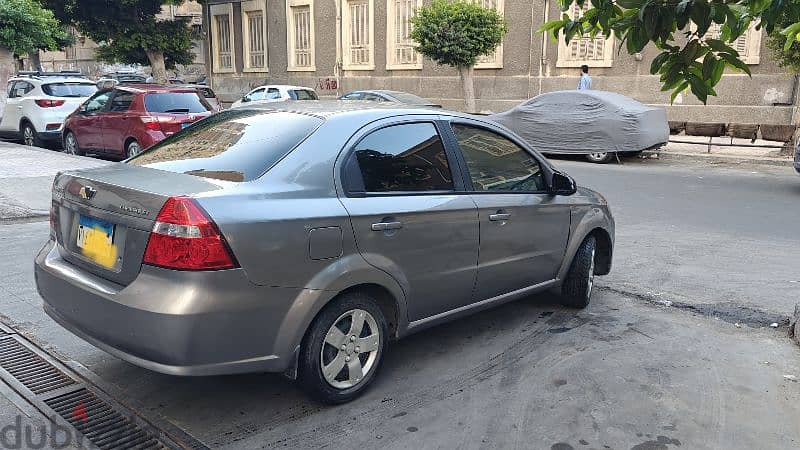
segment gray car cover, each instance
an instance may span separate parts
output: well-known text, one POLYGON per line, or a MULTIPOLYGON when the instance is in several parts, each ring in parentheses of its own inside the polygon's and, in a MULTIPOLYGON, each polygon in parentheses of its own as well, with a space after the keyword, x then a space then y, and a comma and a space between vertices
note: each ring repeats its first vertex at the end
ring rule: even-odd
POLYGON ((634 152, 663 145, 668 141, 669 133, 666 111, 662 108, 648 106, 616 93, 592 90, 575 90, 546 93, 530 99, 506 112, 490 115, 490 119, 507 127, 523 138, 534 148, 543 153, 557 154, 561 153, 634 152))

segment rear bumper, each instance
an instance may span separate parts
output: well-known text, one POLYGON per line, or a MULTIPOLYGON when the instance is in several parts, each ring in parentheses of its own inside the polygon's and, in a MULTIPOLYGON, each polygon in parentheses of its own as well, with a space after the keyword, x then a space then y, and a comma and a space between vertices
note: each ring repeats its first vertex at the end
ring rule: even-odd
POLYGON ((211 272, 181 272, 143 266, 139 275, 132 283, 124 287, 82 271, 62 258, 55 243, 50 240, 35 259, 36 284, 44 303, 45 312, 66 329, 99 348, 130 363, 165 374, 191 376, 228 374, 250 372, 282 372, 292 367, 302 331, 298 329, 300 322, 291 317, 290 308, 295 301, 308 293, 303 289, 253 286, 240 269, 211 272))
POLYGON ((57 131, 43 132, 37 132, 37 135, 40 140, 50 142, 61 142, 62 138, 62 134, 61 129, 57 131))

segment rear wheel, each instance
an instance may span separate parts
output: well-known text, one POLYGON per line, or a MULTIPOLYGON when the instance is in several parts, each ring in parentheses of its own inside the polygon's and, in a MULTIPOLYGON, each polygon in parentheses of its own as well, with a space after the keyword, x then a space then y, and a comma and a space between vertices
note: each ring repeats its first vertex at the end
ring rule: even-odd
POLYGON ((22 126, 20 131, 24 145, 31 146, 42 147, 42 142, 38 136, 38 134, 34 128, 29 122, 25 122, 22 126))
POLYGON ((561 302, 566 306, 578 308, 584 308, 589 304, 594 284, 596 241, 595 236, 588 236, 582 243, 575 255, 561 289, 561 302))
POLYGON ((64 153, 75 155, 83 155, 83 152, 78 145, 77 140, 74 134, 70 131, 65 134, 64 139, 63 145, 64 149, 64 153))
POLYGON ((298 378, 304 389, 314 398, 324 403, 337 404, 347 402, 359 396, 370 384, 378 371, 386 345, 387 335, 387 326, 385 317, 375 301, 364 293, 354 292, 345 294, 324 309, 314 321, 302 342, 298 364, 298 378))
POLYGON ((609 162, 613 160, 615 155, 613 152, 597 152, 591 153, 586 155, 586 159, 591 162, 600 164, 604 164, 609 162))
POLYGON ((139 143, 135 140, 131 140, 126 146, 125 152, 126 158, 130 158, 137 155, 141 152, 141 148, 139 143))

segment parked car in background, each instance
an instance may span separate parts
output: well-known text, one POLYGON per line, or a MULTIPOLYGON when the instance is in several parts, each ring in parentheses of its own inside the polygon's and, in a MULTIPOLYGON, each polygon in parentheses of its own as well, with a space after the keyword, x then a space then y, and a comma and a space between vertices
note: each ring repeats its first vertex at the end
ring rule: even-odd
POLYGON ((547 290, 558 291, 565 306, 584 308, 590 301, 595 276, 611 271, 615 222, 602 195, 578 186, 515 134, 485 119, 452 112, 359 102, 324 101, 253 105, 219 113, 133 157, 123 165, 60 173, 54 181, 51 237, 35 259, 35 279, 48 316, 102 350, 142 367, 174 375, 212 375, 251 372, 282 372, 297 378, 309 393, 323 402, 342 403, 361 395, 378 372, 389 341, 472 312, 547 290))
POLYGON ((149 76, 141 73, 130 72, 124 71, 119 72, 113 72, 104 74, 101 78, 104 79, 113 79, 119 83, 132 84, 142 84, 147 82, 149 76))
POLYGON ((77 72, 23 72, 8 81, 6 104, 0 122, 0 136, 22 140, 25 145, 34 146, 41 146, 47 143, 60 142, 64 122, 67 116, 97 90, 95 83, 83 77, 77 72))
POLYGON ((384 90, 362 90, 350 92, 338 98, 340 100, 361 100, 383 102, 393 102, 416 106, 424 106, 437 108, 441 108, 442 106, 416 95, 400 91, 384 90))
POLYGON ((635 155, 645 150, 658 148, 666 144, 669 138, 669 127, 665 109, 645 105, 631 98, 616 93, 593 90, 571 90, 546 93, 530 99, 506 112, 490 115, 489 118, 513 130, 539 151, 545 154, 583 154, 590 162, 607 163, 614 159, 617 153, 627 156, 635 155))
POLYGON ((196 89, 144 84, 133 86, 120 85, 113 89, 99 92, 90 98, 66 119, 63 134, 63 146, 66 153, 80 155, 88 153, 101 154, 122 158, 130 157, 199 120, 212 114, 215 110, 196 89))
POLYGON ((194 89, 201 93, 205 99, 212 107, 215 112, 221 111, 222 109, 221 101, 219 99, 213 89, 205 85, 185 84, 179 87, 185 88, 194 89))
POLYGON ((253 102, 260 102, 298 100, 317 100, 319 99, 314 89, 300 86, 280 85, 266 85, 257 87, 246 94, 239 100, 233 103, 231 108, 237 108, 243 105, 253 102))

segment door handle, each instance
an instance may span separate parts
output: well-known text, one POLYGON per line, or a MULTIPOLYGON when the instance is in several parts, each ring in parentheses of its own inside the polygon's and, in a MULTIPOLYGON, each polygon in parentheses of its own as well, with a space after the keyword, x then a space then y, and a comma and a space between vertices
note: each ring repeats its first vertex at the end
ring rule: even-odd
POLYGON ((489 220, 492 221, 502 221, 509 220, 512 214, 508 213, 501 213, 497 212, 499 213, 489 215, 489 220))
POLYGON ((398 221, 394 222, 383 222, 375 223, 370 226, 373 231, 381 231, 401 229, 402 227, 402 223, 398 221))

